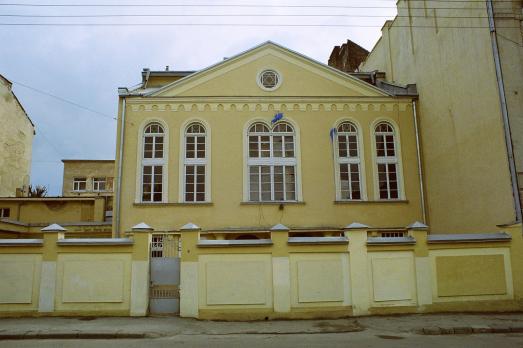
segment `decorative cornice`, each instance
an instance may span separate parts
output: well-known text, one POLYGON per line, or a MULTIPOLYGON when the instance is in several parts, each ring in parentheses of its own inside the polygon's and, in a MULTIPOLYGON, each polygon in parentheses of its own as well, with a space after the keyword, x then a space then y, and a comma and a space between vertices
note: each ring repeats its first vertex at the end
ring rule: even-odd
POLYGON ((204 102, 182 102, 178 103, 155 101, 138 100, 128 104, 132 112, 220 112, 224 111, 229 112, 271 112, 278 111, 285 112, 290 111, 313 112, 359 112, 363 111, 374 112, 391 112, 396 111, 403 112, 410 108, 410 102, 357 102, 352 103, 330 102, 316 102, 312 103, 306 102, 287 102, 283 103, 269 102, 214 102, 210 103, 204 102))

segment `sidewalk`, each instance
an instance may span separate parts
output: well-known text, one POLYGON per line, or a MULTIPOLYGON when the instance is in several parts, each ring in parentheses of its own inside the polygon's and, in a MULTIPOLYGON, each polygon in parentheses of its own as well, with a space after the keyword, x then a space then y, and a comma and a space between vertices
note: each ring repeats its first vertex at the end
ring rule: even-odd
POLYGON ((0 340, 15 339, 61 339, 82 338, 86 339, 135 338, 150 338, 186 335, 300 334, 343 333, 370 330, 386 334, 407 333, 425 335, 488 333, 523 332, 523 313, 513 313, 511 314, 451 314, 380 316, 351 318, 332 320, 286 320, 243 322, 228 322, 206 321, 175 317, 155 317, 137 318, 119 317, 79 318, 50 317, 38 318, 0 318, 0 340))

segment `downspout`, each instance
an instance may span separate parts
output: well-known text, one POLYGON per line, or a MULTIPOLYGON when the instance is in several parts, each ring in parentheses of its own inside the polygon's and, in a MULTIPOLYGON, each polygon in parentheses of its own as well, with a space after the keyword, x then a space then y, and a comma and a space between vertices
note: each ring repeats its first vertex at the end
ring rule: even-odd
POLYGON ((120 143, 118 157, 117 180, 116 198, 115 211, 115 238, 120 238, 120 216, 121 194, 121 186, 123 154, 123 150, 125 125, 125 119, 126 101, 125 96, 122 99, 121 127, 120 134, 120 143))
POLYGON ((425 224, 427 223, 426 214, 425 202, 424 189, 424 183, 422 167, 420 146, 419 131, 417 112, 417 105, 415 100, 412 101, 413 117, 415 130, 416 148, 418 167, 418 172, 420 187, 420 195, 421 207, 423 222, 425 224))
POLYGON ((522 218, 521 205, 519 198, 519 194, 516 170, 512 144, 510 126, 506 97, 504 88, 504 84, 497 41, 495 24, 494 20, 492 0, 486 0, 488 17, 492 48, 495 65, 496 76, 501 107, 502 118, 509 165, 513 195, 516 220, 516 222, 521 222, 522 218))

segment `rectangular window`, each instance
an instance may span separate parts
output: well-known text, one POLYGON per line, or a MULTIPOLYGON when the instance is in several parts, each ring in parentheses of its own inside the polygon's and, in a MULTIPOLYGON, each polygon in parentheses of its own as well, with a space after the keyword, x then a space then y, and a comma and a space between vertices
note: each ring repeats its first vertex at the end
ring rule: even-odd
POLYGON ((360 172, 358 163, 341 163, 339 165, 340 185, 341 199, 361 199, 360 178, 360 172))
POLYGON ((205 165, 185 165, 185 202, 205 202, 205 165))
POLYGON ((86 186, 87 180, 85 177, 80 177, 82 178, 74 178, 73 181, 73 191, 84 191, 86 190, 86 186))
POLYGON ((98 192, 102 191, 106 191, 106 178, 104 177, 96 177, 92 179, 93 181, 93 191, 97 191, 98 192))
POLYGON ((0 219, 5 218, 9 218, 10 216, 10 208, 0 208, 0 219))
POLYGON ((250 201, 292 201, 296 200, 296 191, 295 168, 294 166, 263 165, 255 166, 249 166, 249 173, 250 201))
POLYGON ((398 189, 397 172, 397 163, 379 163, 378 166, 378 175, 379 191, 379 195, 380 199, 398 199, 399 197, 398 189))
POLYGON ((161 202, 163 198, 163 165, 143 165, 142 182, 142 202, 161 202))

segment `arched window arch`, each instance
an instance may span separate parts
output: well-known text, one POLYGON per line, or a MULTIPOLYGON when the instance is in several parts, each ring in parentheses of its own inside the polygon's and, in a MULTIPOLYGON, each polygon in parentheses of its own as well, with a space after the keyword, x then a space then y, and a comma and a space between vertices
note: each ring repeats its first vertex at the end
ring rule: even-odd
POLYGON ((336 129, 337 133, 335 151, 336 166, 337 186, 337 200, 358 200, 362 199, 361 160, 361 152, 359 144, 359 140, 358 129, 354 123, 346 121, 339 124, 336 129))
POLYGON ((163 202, 165 167, 165 155, 164 151, 165 137, 165 131, 163 126, 158 122, 151 122, 144 127, 143 136, 142 160, 141 161, 141 202, 163 202))
POLYGON ((183 198, 185 202, 203 202, 207 201, 207 184, 208 167, 207 132, 205 126, 198 122, 192 122, 185 128, 184 143, 184 194, 183 198))
POLYGON ((296 140, 294 127, 290 124, 286 122, 278 122, 272 128, 262 122, 258 122, 251 125, 248 129, 247 135, 248 145, 248 158, 247 162, 248 170, 248 175, 249 201, 297 201, 296 188, 296 168, 297 164, 295 146, 296 140))
POLYGON ((396 132, 392 124, 388 122, 380 122, 375 126, 374 131, 376 168, 378 176, 378 194, 379 199, 400 199, 399 176, 399 159, 397 145, 396 132))

